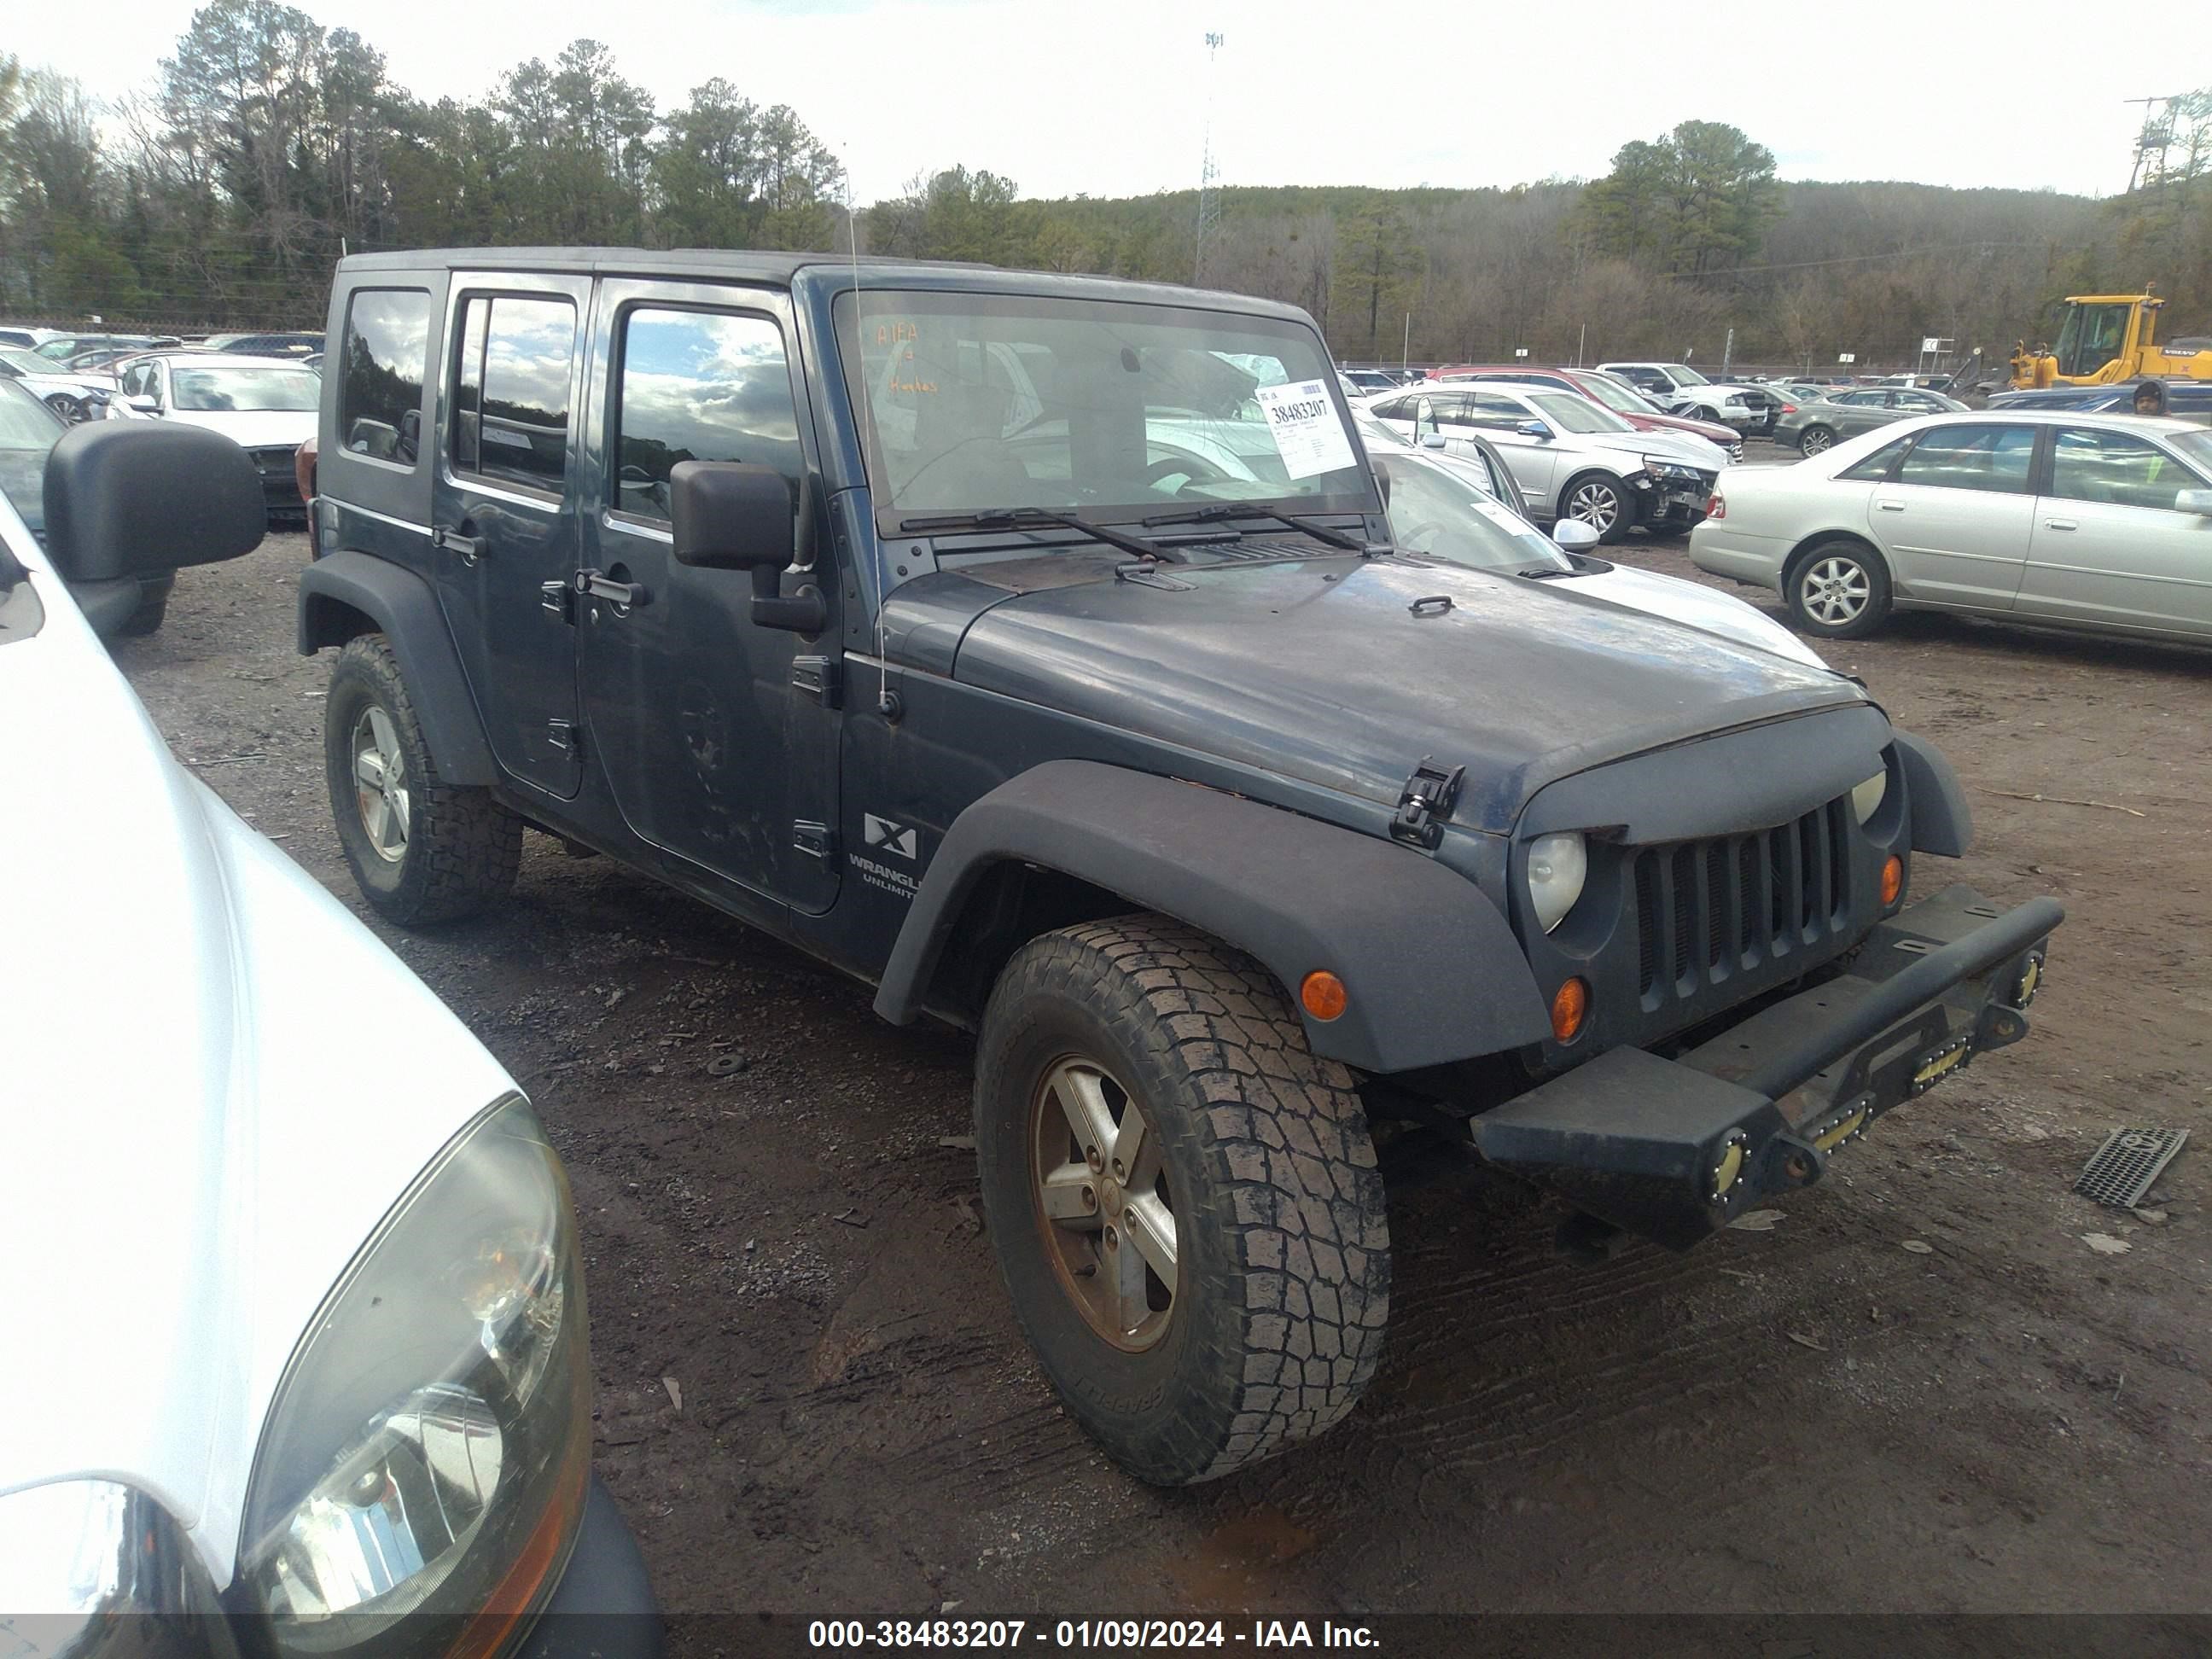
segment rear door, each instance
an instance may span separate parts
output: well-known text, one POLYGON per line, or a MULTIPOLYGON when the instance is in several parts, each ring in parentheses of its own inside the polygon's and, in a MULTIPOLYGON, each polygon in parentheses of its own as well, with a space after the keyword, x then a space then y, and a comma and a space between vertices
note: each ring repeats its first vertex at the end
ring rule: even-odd
POLYGON ((2142 435, 2084 425, 2055 431, 2045 491, 2038 501, 2028 561, 2017 607, 2021 615, 2086 626, 2107 625, 2212 638, 2212 519, 2177 507, 2179 492, 2212 487, 2173 454, 2142 435))
POLYGON ((1920 433, 1890 480, 1870 491, 1868 517, 1870 533, 1887 555, 1902 594, 1912 599, 1986 610, 2010 610, 2021 585, 2035 507, 2032 486, 2037 428, 2003 422, 1936 426, 1920 433))
POLYGON ((682 566, 673 559, 668 489, 672 466, 684 459, 754 463, 773 466, 790 485, 801 566, 817 553, 825 570, 810 578, 835 606, 839 596, 824 537, 815 535, 822 492, 805 483, 818 469, 788 296, 781 291, 607 279, 600 285, 591 404, 598 466, 584 515, 587 566, 610 583, 643 590, 641 602, 624 605, 589 592, 576 599, 586 714, 620 809, 633 831, 669 855, 809 914, 827 910, 837 894, 838 629, 835 620, 814 640, 752 623, 750 574, 682 566))
POLYGON ((519 782, 556 798, 574 798, 581 782, 574 650, 562 596, 578 566, 577 516, 568 497, 577 454, 573 413, 581 404, 583 334, 591 289, 586 276, 455 272, 451 287, 440 430, 441 459, 433 490, 433 558, 440 567, 439 591, 493 750, 502 769, 519 782))

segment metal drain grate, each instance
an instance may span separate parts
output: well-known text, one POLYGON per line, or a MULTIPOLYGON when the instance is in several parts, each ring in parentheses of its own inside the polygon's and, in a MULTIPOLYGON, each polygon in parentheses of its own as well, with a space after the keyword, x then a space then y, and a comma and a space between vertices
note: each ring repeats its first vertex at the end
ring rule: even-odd
POLYGON ((2160 1174, 2188 1139, 2189 1130, 2139 1129, 2115 1130, 2090 1159, 2075 1182, 2073 1190, 2103 1204, 2117 1207, 2133 1207, 2141 1201, 2160 1174))

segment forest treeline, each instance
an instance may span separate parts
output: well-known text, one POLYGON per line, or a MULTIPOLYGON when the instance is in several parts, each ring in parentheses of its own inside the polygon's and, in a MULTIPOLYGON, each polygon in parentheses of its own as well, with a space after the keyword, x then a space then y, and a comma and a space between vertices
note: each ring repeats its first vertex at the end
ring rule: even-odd
POLYGON ((670 109, 623 76, 612 50, 588 39, 514 65, 481 100, 423 101, 394 82, 373 42, 272 0, 219 0, 198 9, 149 87, 106 106, 71 80, 0 58, 0 314, 13 319, 167 328, 311 325, 319 320, 331 265, 343 252, 457 244, 617 244, 817 250, 963 259, 1220 287, 1302 304, 1322 319, 1338 353, 1358 360, 1654 356, 1749 363, 1905 362, 1927 335, 2004 353, 2063 294, 2157 285, 2170 299, 2168 332, 2212 328, 2212 92, 2172 100, 2148 123, 2131 189, 2108 201, 2032 191, 1783 181, 1755 136, 1703 121, 1622 147, 1607 178, 1479 189, 1221 188, 1203 228, 1194 191, 1120 199, 1025 199, 1010 174, 963 163, 923 170, 897 196, 848 211, 844 167, 792 106, 712 76, 670 109))

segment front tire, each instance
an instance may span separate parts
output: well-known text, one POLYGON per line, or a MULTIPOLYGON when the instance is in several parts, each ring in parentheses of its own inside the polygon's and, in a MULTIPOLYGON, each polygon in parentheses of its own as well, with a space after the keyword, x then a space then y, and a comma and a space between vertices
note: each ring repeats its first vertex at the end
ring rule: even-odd
POLYGON ((47 395, 44 400, 53 413, 69 425, 79 424, 87 418, 88 411, 84 401, 71 394, 58 392, 47 395))
POLYGON ((455 920, 477 912, 510 890, 520 868, 522 822, 497 805, 485 788, 447 785, 440 780, 392 649, 383 635, 368 634, 349 640, 337 656, 325 702, 326 777, 333 814, 346 859, 365 896, 380 915, 400 926, 415 927, 455 920))
POLYGON ((1802 454, 1808 458, 1822 453, 1832 447, 1835 441, 1835 434, 1825 426, 1815 425, 1808 427, 1801 434, 1798 445, 1802 454))
POLYGON ((1348 1413, 1374 1375, 1387 1316, 1390 1258, 1383 1193, 1362 1107, 1345 1067, 1314 1056, 1281 988, 1259 964, 1200 933, 1158 915, 1133 915, 1064 929, 1025 944, 1002 972, 981 1021, 974 1103, 983 1207, 1018 1322, 1071 1413, 1118 1463, 1141 1480, 1168 1486, 1216 1479, 1324 1431, 1348 1413))
POLYGON ((1793 560, 1785 580, 1786 605, 1792 623, 1799 631, 1816 638, 1841 640, 1863 638, 1875 631, 1889 615, 1893 603, 1892 582, 1881 557, 1863 543, 1839 538, 1819 543, 1793 560))
POLYGON ((1598 531, 1601 544, 1621 541, 1637 520, 1633 499, 1622 483, 1602 473, 1588 473, 1571 480, 1559 496, 1557 518, 1577 520, 1598 531))

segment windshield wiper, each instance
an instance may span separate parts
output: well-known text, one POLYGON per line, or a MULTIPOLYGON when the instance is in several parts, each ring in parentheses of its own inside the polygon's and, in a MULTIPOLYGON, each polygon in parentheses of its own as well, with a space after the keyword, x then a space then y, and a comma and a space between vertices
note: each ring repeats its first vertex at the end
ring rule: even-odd
POLYGON ((1327 544, 1364 554, 1370 544, 1363 538, 1358 539, 1343 532, 1310 523, 1306 519, 1258 505, 1217 501, 1177 512, 1150 516, 1141 521, 1147 529, 1173 525, 1211 522, 1238 518, 1256 518, 1273 521, 1316 538, 1327 544))
POLYGON ((923 534, 963 530, 984 531, 1047 524, 1073 528, 1103 543, 1149 560, 1171 560, 1178 556, 1145 538, 1073 514, 1033 507, 981 509, 969 513, 902 519, 898 527, 902 532, 923 534))

